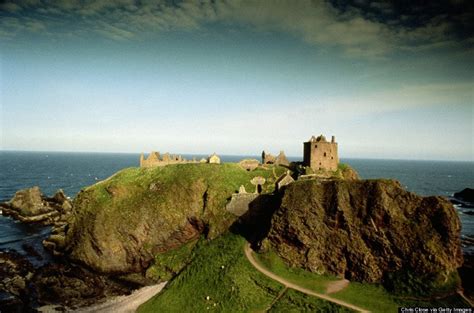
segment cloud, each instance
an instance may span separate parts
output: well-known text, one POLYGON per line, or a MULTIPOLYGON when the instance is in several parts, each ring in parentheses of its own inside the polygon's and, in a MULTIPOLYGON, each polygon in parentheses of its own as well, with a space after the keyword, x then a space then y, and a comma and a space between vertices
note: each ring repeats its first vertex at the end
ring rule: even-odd
POLYGON ((177 30, 182 31, 203 31, 209 25, 215 23, 225 24, 230 28, 236 25, 247 27, 255 31, 284 32, 299 38, 309 44, 323 48, 338 48, 346 55, 352 57, 383 57, 399 49, 405 50, 428 49, 441 42, 455 44, 460 40, 451 36, 456 30, 453 20, 469 24, 472 16, 471 12, 456 15, 452 20, 440 15, 430 16, 426 13, 422 16, 428 16, 420 25, 408 25, 414 18, 414 11, 399 15, 397 19, 389 19, 384 16, 393 16, 396 11, 392 5, 379 1, 355 1, 342 10, 323 0, 309 0, 293 1, 289 0, 271 1, 243 0, 204 0, 200 1, 186 0, 172 4, 168 1, 102 0, 58 0, 45 3, 38 0, 19 0, 14 2, 8 1, 1 5, 0 17, 4 18, 13 17, 18 18, 21 24, 30 23, 28 27, 13 27, 2 21, 0 30, 4 37, 17 38, 24 32, 36 32, 44 30, 61 35, 56 29, 70 27, 66 33, 75 33, 79 36, 92 32, 113 40, 130 40, 143 34, 177 30))

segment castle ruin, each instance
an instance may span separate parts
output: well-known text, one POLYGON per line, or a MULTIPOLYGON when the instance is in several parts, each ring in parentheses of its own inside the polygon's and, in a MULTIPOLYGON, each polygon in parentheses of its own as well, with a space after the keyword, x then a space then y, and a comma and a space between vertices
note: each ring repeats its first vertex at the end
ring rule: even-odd
POLYGON ((269 164, 282 165, 289 166, 290 163, 289 162, 284 152, 285 151, 280 151, 280 152, 276 157, 269 153, 266 153, 264 150, 262 153, 262 164, 269 164))
MULTIPOLYGON (((191 160, 187 160, 180 155, 171 155, 168 153, 166 153, 161 156, 159 152, 152 151, 147 159, 142 152, 140 158, 140 167, 156 167, 169 165, 174 164, 200 163, 200 161, 198 161, 194 158, 191 160)), ((202 162, 201 163, 215 163, 220 164, 220 159, 215 153, 209 157, 202 162)))
POLYGON ((339 161, 338 156, 337 144, 335 141, 335 136, 332 136, 331 142, 328 142, 324 136, 320 134, 317 138, 313 135, 308 142, 304 142, 304 151, 303 164, 309 167, 314 170, 329 170, 333 171, 337 170, 339 161))

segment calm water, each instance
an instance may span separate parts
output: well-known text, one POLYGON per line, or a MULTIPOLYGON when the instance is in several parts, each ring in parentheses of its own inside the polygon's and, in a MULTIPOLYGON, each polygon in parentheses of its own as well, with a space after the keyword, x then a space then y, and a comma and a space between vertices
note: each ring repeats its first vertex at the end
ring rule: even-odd
MULTIPOLYGON (((62 188, 68 196, 73 197, 84 187, 106 178, 122 168, 138 166, 139 154, 73 153, 41 152, 14 152, 0 151, 0 201, 5 201, 11 198, 17 190, 37 185, 41 188, 44 194, 51 195, 58 189, 62 188)), ((418 161, 396 160, 342 159, 341 161, 349 164, 356 169, 362 178, 393 178, 398 180, 410 191, 423 195, 437 195, 448 196, 467 187, 474 188, 474 162, 466 162, 418 161)), ((0 217, 0 249, 15 249, 22 252, 22 245, 27 244, 42 252, 41 240, 47 236, 48 229, 18 223, 8 218, 0 217)), ((463 226, 463 236, 474 237, 474 216, 464 214, 468 209, 458 209, 463 226)), ((223 162, 234 162, 244 158, 244 156, 221 156, 223 162)), ((194 155, 199 160, 203 155, 194 155)), ((187 158, 194 157, 189 155, 183 155, 187 158)), ((299 158, 288 158, 293 161, 299 158)), ((36 263, 43 263, 37 260, 36 263)))

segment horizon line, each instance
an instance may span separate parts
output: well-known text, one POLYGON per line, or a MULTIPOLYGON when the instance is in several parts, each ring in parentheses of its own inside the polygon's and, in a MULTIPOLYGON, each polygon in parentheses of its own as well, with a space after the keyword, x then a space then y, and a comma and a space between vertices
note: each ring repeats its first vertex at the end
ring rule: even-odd
MULTIPOLYGON (((0 148, 0 152, 15 152, 38 153, 80 153, 87 154, 85 153, 94 154, 135 154, 139 155, 142 153, 147 154, 152 153, 137 152, 109 151, 105 152, 91 151, 76 151, 54 150, 26 150, 6 149, 0 148)), ((474 163, 474 160, 458 159, 460 160, 432 159, 414 159, 392 158, 385 158, 363 157, 341 157, 338 159, 370 160, 388 160, 411 161, 427 161, 450 162, 461 162, 474 163)), ((223 154, 215 153, 221 156, 258 156, 261 154, 223 154)), ((205 153, 173 153, 169 152, 170 154, 183 155, 195 155, 200 156, 209 155, 213 154, 205 153)), ((287 157, 292 158, 303 158, 303 156, 297 156, 287 155, 287 157)))

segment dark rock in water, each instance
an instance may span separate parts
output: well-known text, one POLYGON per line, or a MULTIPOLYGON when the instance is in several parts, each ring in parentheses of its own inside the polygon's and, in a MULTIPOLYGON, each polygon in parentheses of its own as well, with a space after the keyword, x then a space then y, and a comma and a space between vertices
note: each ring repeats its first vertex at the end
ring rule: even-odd
POLYGON ((66 263, 49 264, 37 269, 22 255, 13 251, 0 251, 0 290, 4 293, 0 299, 0 312, 33 312, 34 303, 41 305, 54 304, 70 308, 94 304, 106 297, 127 294, 133 289, 140 285, 114 280, 107 276, 92 272, 79 266, 66 263))
POLYGON ((453 197, 462 201, 474 203, 474 189, 468 188, 466 188, 462 190, 462 191, 454 193, 453 197))
POLYGON ((28 287, 29 281, 33 275, 34 269, 31 263, 22 255, 14 251, 0 251, 0 290, 9 294, 10 297, 0 300, 0 312, 24 312, 29 306, 28 287))
POLYGON ((36 260, 41 261, 43 260, 43 256, 39 253, 38 252, 34 247, 26 243, 25 243, 23 244, 22 245, 22 249, 30 256, 35 258, 36 260))
POLYGON ((68 264, 50 264, 38 270, 32 280, 38 303, 42 305, 53 304, 60 304, 70 308, 74 307, 91 305, 106 297, 111 296, 121 295, 129 293, 132 287, 137 287, 114 281, 105 276, 90 271, 79 266, 68 264))
POLYGON ((25 223, 38 223, 44 225, 54 225, 58 223, 65 223, 72 210, 72 203, 64 194, 62 190, 59 190, 52 198, 45 197, 41 192, 40 187, 31 187, 33 188, 24 189, 16 192, 13 198, 9 202, 0 203, 0 208, 3 215, 10 216, 25 223))
MULTIPOLYGON (((400 292, 408 285, 413 293, 428 294, 443 287, 454 289, 458 287, 459 279, 457 272, 463 261, 460 244, 460 221, 452 204, 443 197, 424 197, 418 196, 403 189, 398 182, 389 180, 335 181, 319 182, 315 180, 306 180, 290 184, 284 193, 281 206, 274 214, 268 240, 281 257, 291 265, 305 268, 314 272, 328 272, 352 280, 366 282, 382 282, 387 287, 400 292)), ((263 246, 268 246, 266 240, 263 246)))

